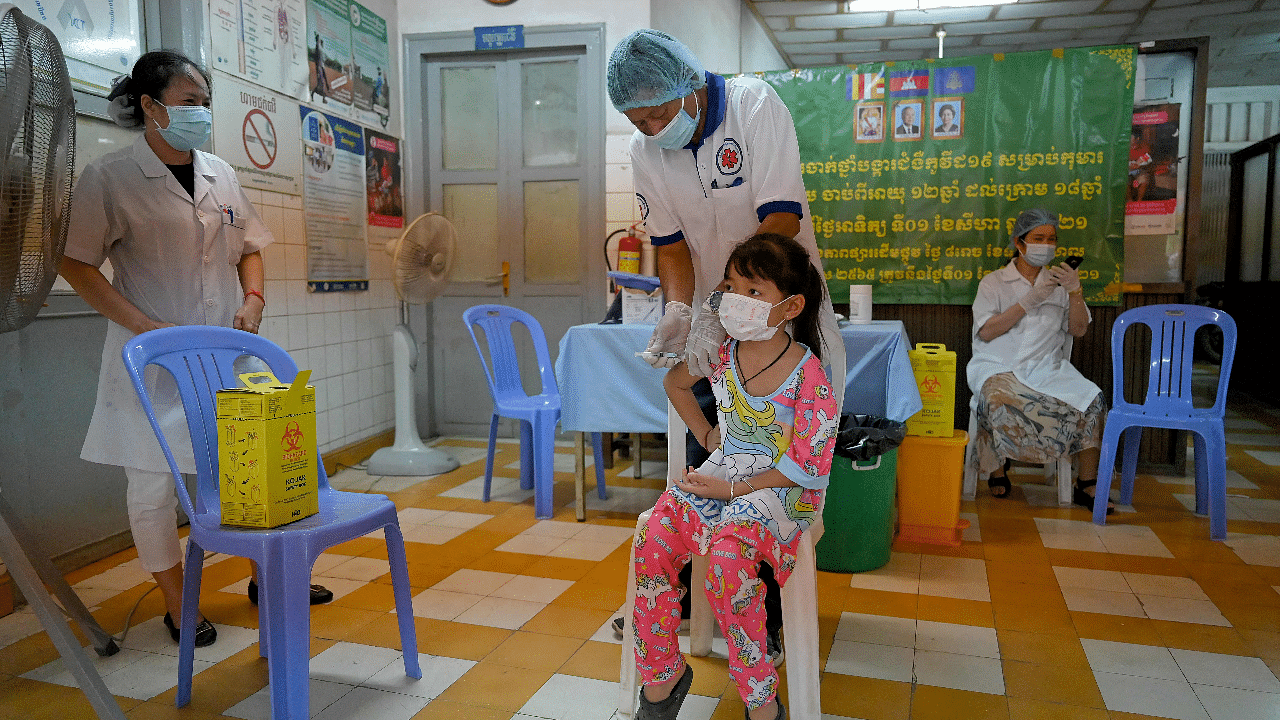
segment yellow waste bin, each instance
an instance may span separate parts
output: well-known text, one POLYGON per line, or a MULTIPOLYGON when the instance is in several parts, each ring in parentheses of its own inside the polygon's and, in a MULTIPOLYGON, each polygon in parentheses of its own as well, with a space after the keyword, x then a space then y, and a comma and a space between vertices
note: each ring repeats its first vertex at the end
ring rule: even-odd
POLYGON ((959 546, 961 533, 970 523, 959 518, 960 498, 967 433, 955 429, 950 437, 906 436, 898 450, 897 467, 897 490, 899 527, 898 540, 952 546, 959 546))

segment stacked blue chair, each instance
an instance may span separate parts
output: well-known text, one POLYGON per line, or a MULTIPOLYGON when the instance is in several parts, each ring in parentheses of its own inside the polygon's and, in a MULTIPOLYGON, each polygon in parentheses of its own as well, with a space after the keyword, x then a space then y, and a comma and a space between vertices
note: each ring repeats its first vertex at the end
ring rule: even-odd
MULTIPOLYGON (((519 420, 521 427, 521 488, 534 490, 536 518, 545 519, 553 517, 554 453, 554 437, 561 413, 561 400, 544 331, 533 315, 507 305, 475 305, 464 312, 463 318, 478 353, 494 403, 491 421, 482 500, 489 502, 498 423, 500 416, 519 420), (531 396, 524 390, 512 327, 515 322, 523 324, 532 338, 541 380, 541 392, 531 396), (478 326, 482 330, 488 350, 488 360, 475 331, 478 326)), ((602 501, 606 498, 600 433, 592 433, 592 439, 598 496, 602 501)))
MULTIPOLYGON (((1226 538, 1226 443, 1223 423, 1228 385, 1237 339, 1235 321, 1224 312, 1203 306, 1167 304, 1135 308, 1120 314, 1112 328, 1113 391, 1112 408, 1106 417, 1096 493, 1100 499, 1108 496, 1118 444, 1122 435, 1125 443, 1122 470, 1121 503, 1131 504, 1139 444, 1143 427, 1178 429, 1194 432, 1196 513, 1210 516, 1211 539, 1221 540, 1226 538), (1217 326, 1223 334, 1223 350, 1215 401, 1212 407, 1194 408, 1192 402, 1192 360, 1197 329, 1208 325, 1217 326), (1135 324, 1145 324, 1152 332, 1147 395, 1141 404, 1128 403, 1124 396, 1123 345, 1126 331, 1135 324)), ((1106 503, 1097 502, 1094 509, 1094 522, 1102 526, 1106 521, 1106 503)))
POLYGON ((122 349, 124 362, 172 472, 179 500, 191 523, 187 544, 180 630, 178 708, 188 705, 191 695, 196 619, 205 550, 248 558, 259 565, 259 653, 268 658, 272 716, 277 720, 306 720, 309 716, 310 613, 309 596, 311 572, 315 559, 327 548, 382 529, 385 537, 407 676, 421 679, 405 549, 395 506, 386 496, 335 491, 330 486, 322 463, 318 463, 319 513, 270 530, 222 526, 219 500, 216 391, 240 385, 232 365, 243 355, 262 359, 278 379, 293 379, 298 369, 288 354, 270 341, 246 332, 221 327, 185 326, 154 330, 132 338, 122 349), (154 363, 172 374, 183 402, 197 467, 197 495, 194 503, 157 421, 143 378, 145 368, 154 363))

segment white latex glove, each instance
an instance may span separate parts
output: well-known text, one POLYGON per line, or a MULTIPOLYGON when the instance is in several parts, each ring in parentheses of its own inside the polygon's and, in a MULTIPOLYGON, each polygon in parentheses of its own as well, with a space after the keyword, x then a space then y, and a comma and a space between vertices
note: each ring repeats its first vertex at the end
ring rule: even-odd
POLYGON ((643 357, 652 366, 659 369, 675 367, 681 360, 685 352, 692 318, 692 309, 687 305, 678 301, 672 301, 665 304, 664 313, 658 322, 646 348, 646 353, 652 353, 643 357), (663 357, 655 353, 674 354, 674 357, 663 357))
POLYGON ((1022 306, 1024 310, 1029 313, 1032 309, 1046 301, 1050 295, 1052 295, 1058 286, 1051 276, 1043 283, 1033 285, 1032 289, 1018 300, 1018 304, 1022 306))
POLYGON ((684 358, 690 375, 697 377, 709 377, 712 373, 712 368, 719 355, 719 348, 727 336, 716 311, 712 309, 709 299, 703 301, 699 315, 693 320, 689 335, 684 358))
POLYGON ((1081 288, 1078 271, 1065 264, 1050 269, 1051 277, 1056 283, 1060 285, 1069 293, 1073 292, 1081 288))

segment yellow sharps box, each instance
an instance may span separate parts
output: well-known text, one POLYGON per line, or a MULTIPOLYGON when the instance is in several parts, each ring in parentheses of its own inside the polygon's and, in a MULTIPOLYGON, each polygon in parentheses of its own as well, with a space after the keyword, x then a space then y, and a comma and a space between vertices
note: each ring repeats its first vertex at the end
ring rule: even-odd
POLYGON ((954 416, 956 377, 956 354, 941 344, 919 343, 908 353, 923 405, 922 410, 907 420, 907 435, 942 437, 952 437, 954 430, 954 416))
POLYGON ((317 448, 314 387, 306 384, 312 371, 300 371, 292 384, 281 383, 269 372, 243 374, 239 376, 245 387, 220 390, 217 394, 217 410, 221 511, 223 524, 259 528, 272 528, 318 513, 317 448))

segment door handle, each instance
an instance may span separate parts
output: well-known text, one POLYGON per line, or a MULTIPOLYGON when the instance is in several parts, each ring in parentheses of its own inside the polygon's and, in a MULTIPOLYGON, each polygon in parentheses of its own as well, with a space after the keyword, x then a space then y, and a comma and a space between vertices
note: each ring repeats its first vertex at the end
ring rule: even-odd
POLYGON ((502 285, 504 297, 509 295, 510 281, 510 265, 509 261, 502 261, 502 274, 487 277, 482 281, 487 285, 492 286, 500 284, 502 285))

